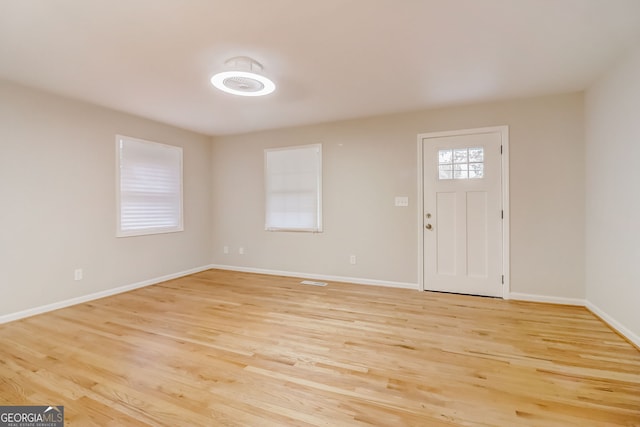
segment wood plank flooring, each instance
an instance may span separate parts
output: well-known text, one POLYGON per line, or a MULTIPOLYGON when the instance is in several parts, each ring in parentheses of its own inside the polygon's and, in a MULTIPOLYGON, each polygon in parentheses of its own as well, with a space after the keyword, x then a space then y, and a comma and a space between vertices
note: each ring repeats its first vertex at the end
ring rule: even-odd
POLYGON ((64 405, 67 426, 494 426, 640 426, 640 353, 584 308, 519 302, 339 283, 321 287, 300 285, 300 279, 214 270, 209 271, 0 326, 0 404, 64 405))

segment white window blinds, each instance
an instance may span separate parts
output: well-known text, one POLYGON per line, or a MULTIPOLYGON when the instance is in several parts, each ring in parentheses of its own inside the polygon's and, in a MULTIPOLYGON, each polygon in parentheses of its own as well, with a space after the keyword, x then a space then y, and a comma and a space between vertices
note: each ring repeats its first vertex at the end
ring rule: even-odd
POLYGON ((297 231, 322 232, 322 184, 322 147, 320 143, 311 145, 265 150, 266 213, 265 229, 272 231, 297 231))
POLYGON ((183 231, 182 194, 182 148, 118 135, 116 139, 117 155, 117 237, 183 231))

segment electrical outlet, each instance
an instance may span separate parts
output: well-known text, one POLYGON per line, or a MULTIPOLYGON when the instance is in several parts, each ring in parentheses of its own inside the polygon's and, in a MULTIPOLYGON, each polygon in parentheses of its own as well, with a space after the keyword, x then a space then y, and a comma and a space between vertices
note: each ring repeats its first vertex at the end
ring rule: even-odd
POLYGON ((355 265, 357 262, 356 255, 350 255, 350 264, 355 265))
POLYGON ((244 247, 240 247, 238 253, 239 251, 240 256, 241 255, 245 254, 245 250, 244 247))
POLYGON ((224 246, 223 249, 223 253, 225 254, 229 254, 229 248, 228 246, 224 246))
POLYGON ((83 279, 83 270, 81 269, 75 269, 74 272, 74 279, 75 281, 79 281, 83 279))

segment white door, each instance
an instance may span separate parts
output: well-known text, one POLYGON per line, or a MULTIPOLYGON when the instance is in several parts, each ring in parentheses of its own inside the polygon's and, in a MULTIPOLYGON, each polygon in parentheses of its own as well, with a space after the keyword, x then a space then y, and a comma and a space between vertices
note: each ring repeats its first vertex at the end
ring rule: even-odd
POLYGON ((498 131, 430 137, 422 136, 423 170, 423 247, 424 289, 437 291, 499 297, 503 297, 502 238, 502 167, 501 156, 502 134, 498 131))

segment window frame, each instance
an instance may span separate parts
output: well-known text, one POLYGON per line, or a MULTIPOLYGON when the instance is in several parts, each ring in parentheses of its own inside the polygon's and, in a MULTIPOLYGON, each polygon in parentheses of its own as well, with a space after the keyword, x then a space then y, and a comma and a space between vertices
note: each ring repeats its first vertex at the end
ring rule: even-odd
POLYGON ((265 230, 275 232, 296 232, 319 233, 323 233, 322 198, 323 200, 322 187, 322 143, 272 148, 268 148, 264 150, 264 176, 265 206, 264 210, 265 214, 265 230), (315 180, 315 224, 311 227, 299 227, 282 224, 273 224, 270 220, 270 195, 269 154, 274 152, 291 151, 296 150, 314 150, 316 153, 314 164, 315 180))
POLYGON ((474 146, 472 147, 463 147, 439 149, 437 154, 438 164, 437 168, 439 181, 470 181, 479 180, 484 178, 484 146, 474 146), (482 160, 478 161, 478 160, 471 161, 470 154, 471 150, 481 150, 481 154, 482 160), (456 151, 466 151, 464 163, 456 161, 456 151), (442 152, 449 152, 451 156, 451 162, 442 162, 442 152), (480 171, 479 175, 471 176, 473 165, 480 165, 480 168, 474 171, 476 174, 480 171), (461 177, 456 177, 456 172, 465 172, 465 176, 461 177), (450 172, 451 176, 449 177, 443 176, 443 172, 450 172), (460 166, 460 169, 456 170, 456 166, 460 166))
POLYGON ((116 135, 115 141, 116 163, 116 171, 115 175, 116 187, 116 237, 128 237, 150 235, 171 233, 184 231, 184 187, 183 148, 178 146, 161 143, 123 135, 116 135), (159 150, 176 152, 177 156, 179 182, 177 186, 177 193, 178 202, 176 207, 178 212, 177 225, 165 226, 152 226, 129 230, 122 230, 123 210, 123 206, 122 171, 123 163, 122 159, 123 151, 123 146, 127 141, 137 144, 142 144, 148 147, 154 147, 159 150))

